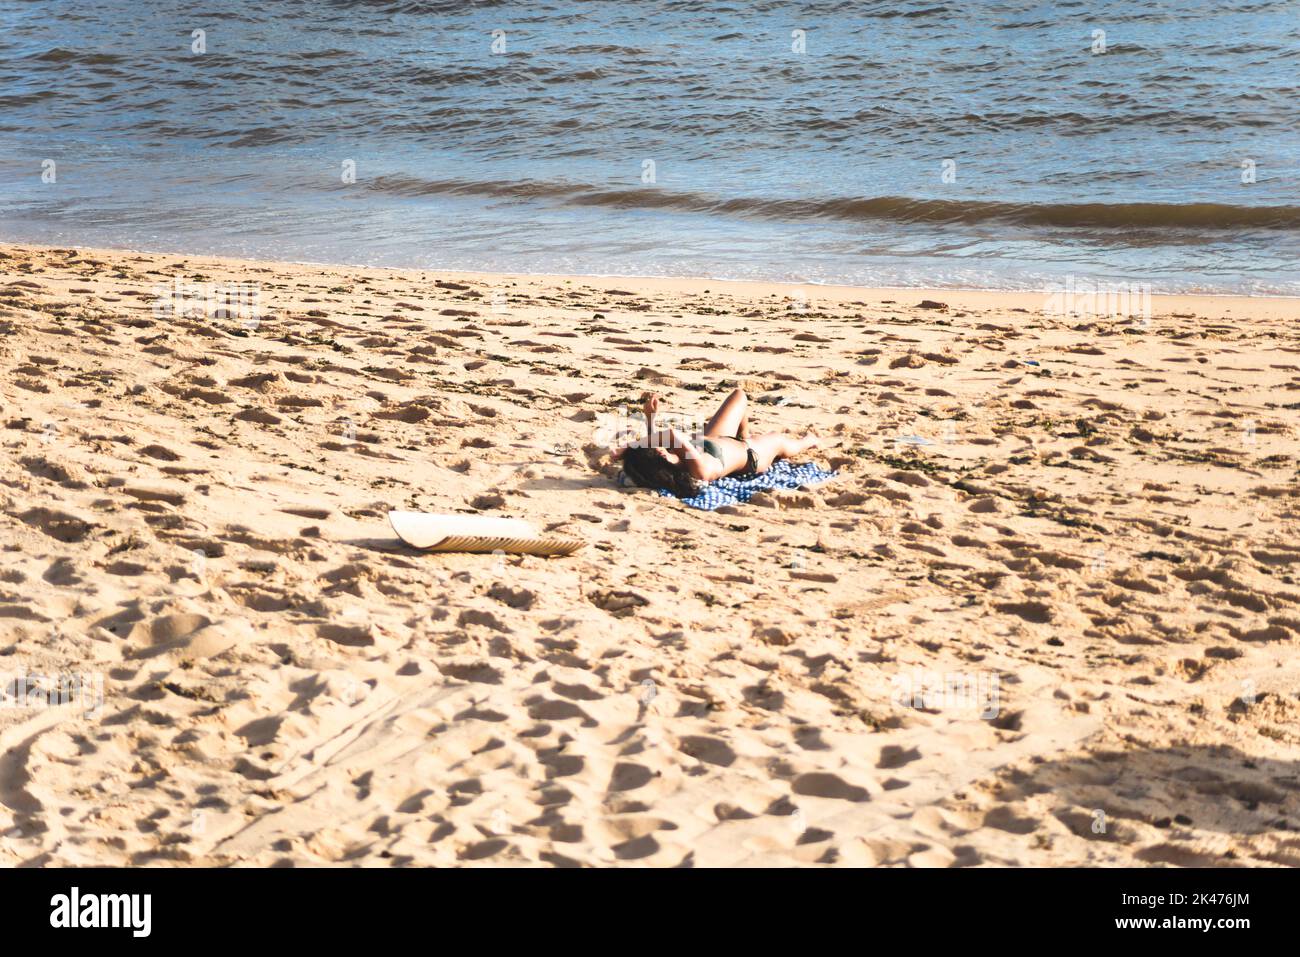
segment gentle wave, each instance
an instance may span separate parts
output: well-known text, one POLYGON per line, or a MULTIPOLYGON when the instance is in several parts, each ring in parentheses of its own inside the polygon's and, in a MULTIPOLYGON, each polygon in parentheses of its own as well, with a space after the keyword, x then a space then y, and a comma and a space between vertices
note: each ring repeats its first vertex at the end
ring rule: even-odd
POLYGON ((520 180, 514 181, 427 180, 403 175, 386 175, 367 182, 370 190, 401 196, 461 195, 524 200, 550 200, 576 206, 596 206, 620 209, 656 209, 790 221, 808 217, 852 221, 885 220, 901 223, 968 224, 992 223, 1063 228, 1215 230, 1226 229, 1300 229, 1300 206, 1252 206, 1211 203, 1103 203, 1045 204, 921 199, 893 196, 862 198, 801 199, 723 198, 658 188, 610 189, 591 185, 520 180))

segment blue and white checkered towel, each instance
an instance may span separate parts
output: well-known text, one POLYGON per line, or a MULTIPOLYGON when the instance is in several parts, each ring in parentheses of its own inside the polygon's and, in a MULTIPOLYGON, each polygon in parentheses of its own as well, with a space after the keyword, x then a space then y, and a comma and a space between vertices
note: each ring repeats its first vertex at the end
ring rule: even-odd
MULTIPOLYGON (((837 473, 833 471, 826 471, 811 463, 796 465, 785 459, 778 459, 765 473, 748 477, 728 476, 710 483, 695 497, 680 499, 685 505, 710 512, 722 506, 748 502, 757 492, 774 489, 788 490, 819 484, 833 478, 837 473)), ((658 489, 660 496, 673 497, 667 489, 658 489)))

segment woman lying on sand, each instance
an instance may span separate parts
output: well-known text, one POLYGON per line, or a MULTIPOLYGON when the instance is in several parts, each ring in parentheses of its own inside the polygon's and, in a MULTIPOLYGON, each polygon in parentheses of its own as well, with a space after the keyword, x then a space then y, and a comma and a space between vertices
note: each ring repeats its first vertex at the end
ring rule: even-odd
POLYGON ((707 425, 698 441, 669 426, 656 430, 653 420, 660 404, 658 394, 647 394, 643 404, 647 433, 645 445, 638 443, 616 451, 615 458, 621 457, 625 476, 636 485, 649 488, 666 488, 681 499, 698 495, 701 485, 730 475, 747 476, 766 472, 777 458, 796 456, 819 445, 819 437, 811 433, 799 438, 783 433, 768 433, 750 436, 747 413, 748 397, 739 387, 730 394, 707 425))

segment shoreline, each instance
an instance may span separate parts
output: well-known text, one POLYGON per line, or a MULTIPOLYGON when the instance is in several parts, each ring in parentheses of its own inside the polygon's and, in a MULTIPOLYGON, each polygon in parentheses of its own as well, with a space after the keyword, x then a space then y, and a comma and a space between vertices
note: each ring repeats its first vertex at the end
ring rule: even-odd
MULTIPOLYGON (((508 280, 588 282, 620 282, 649 288, 672 289, 704 293, 710 284, 723 284, 739 295, 764 295, 796 290, 815 290, 820 296, 842 302, 865 298, 880 300, 890 295, 953 296, 958 305, 986 306, 1002 302, 1018 308, 1041 308, 1044 300, 1058 290, 1047 289, 1035 290, 934 286, 864 286, 829 283, 699 277, 695 276, 669 277, 593 274, 505 272, 389 266, 373 266, 294 260, 263 260, 226 256, 142 250, 116 247, 68 246, 0 240, 0 250, 20 249, 43 250, 71 249, 98 255, 131 255, 266 267, 270 265, 291 266, 323 270, 367 270, 398 275, 421 274, 448 279, 462 277, 490 283, 508 280)), ((1300 295, 1248 295, 1237 293, 1150 293, 1150 299, 1169 310, 1208 310, 1211 303, 1275 304, 1285 315, 1300 319, 1300 295)))

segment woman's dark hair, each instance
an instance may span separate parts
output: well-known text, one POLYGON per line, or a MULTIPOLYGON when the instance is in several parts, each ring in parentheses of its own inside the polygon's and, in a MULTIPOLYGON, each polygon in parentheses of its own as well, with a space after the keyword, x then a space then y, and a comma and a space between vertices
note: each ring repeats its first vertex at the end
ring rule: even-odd
POLYGON ((628 479, 639 486, 656 489, 667 489, 679 498, 691 498, 699 494, 700 484, 685 471, 681 465, 672 463, 654 448, 632 447, 626 450, 623 456, 623 470, 628 479))

